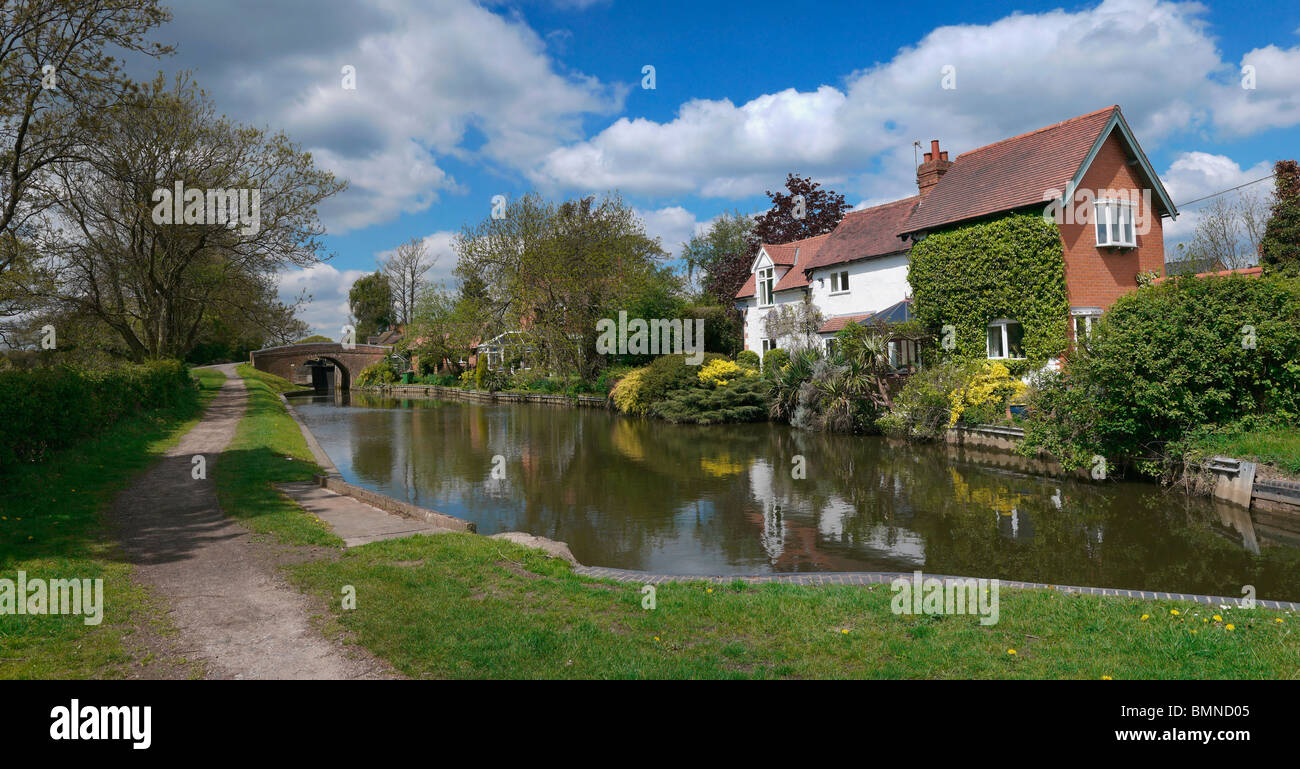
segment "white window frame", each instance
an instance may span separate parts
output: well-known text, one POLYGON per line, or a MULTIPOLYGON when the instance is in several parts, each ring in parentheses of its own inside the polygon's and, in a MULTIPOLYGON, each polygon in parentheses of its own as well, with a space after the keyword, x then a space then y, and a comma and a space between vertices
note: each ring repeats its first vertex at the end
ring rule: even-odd
POLYGON ((756 276, 756 280, 758 304, 759 308, 774 306, 774 270, 771 266, 757 271, 756 276))
POLYGON ((849 293, 848 281, 849 275, 847 270, 844 270, 831 273, 831 288, 830 295, 839 295, 849 293))
POLYGON ((1096 324, 1101 318, 1103 311, 1099 308, 1075 308, 1071 310, 1071 329, 1074 334, 1076 344, 1083 342, 1090 338, 1096 324), (1078 320, 1084 319, 1085 330, 1082 339, 1079 337, 1078 328, 1078 320))
POLYGON ((1102 199, 1094 202, 1093 214, 1094 234, 1098 247, 1137 248, 1136 222, 1136 205, 1133 201, 1102 199))
POLYGON ((1024 329, 1023 325, 1020 321, 1013 319, 1002 318, 991 321, 986 327, 986 354, 988 359, 997 360, 1023 360, 1026 356, 1011 356, 1009 348, 1009 337, 1007 331, 1009 325, 1014 324, 1021 327, 1022 348, 1023 347, 1024 329), (1001 348, 1001 355, 994 355, 988 343, 988 331, 996 327, 1000 328, 1001 348))
POLYGON ((770 338, 762 338, 760 342, 761 351, 764 356, 769 350, 778 349, 777 340, 770 338))

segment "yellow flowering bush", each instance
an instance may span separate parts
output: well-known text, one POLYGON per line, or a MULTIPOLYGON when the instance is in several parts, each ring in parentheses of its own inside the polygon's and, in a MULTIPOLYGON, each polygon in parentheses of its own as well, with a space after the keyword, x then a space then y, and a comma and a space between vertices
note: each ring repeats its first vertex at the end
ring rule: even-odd
POLYGON ((626 414, 644 414, 647 406, 641 402, 642 379, 646 371, 645 367, 631 371, 617 382, 611 391, 611 397, 619 411, 626 414))
POLYGON ((735 362, 719 358, 710 361, 702 367, 698 374, 700 381, 707 385, 714 386, 724 386, 737 377, 750 377, 757 376, 757 372, 752 369, 744 367, 735 362))
MULTIPOLYGON (((992 361, 985 363, 981 370, 949 394, 950 413, 948 427, 954 427, 968 409, 979 409, 985 413, 994 409, 1001 410, 1009 400, 1022 396, 1026 389, 1025 384, 1011 374, 1007 366, 1000 362, 992 361)), ((988 419, 989 415, 983 414, 982 420, 988 419)))

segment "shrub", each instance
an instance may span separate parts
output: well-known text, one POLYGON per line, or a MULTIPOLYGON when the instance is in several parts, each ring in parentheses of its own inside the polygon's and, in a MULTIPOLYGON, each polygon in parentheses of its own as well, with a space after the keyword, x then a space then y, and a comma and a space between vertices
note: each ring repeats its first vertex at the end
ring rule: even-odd
POLYGON ((642 379, 640 400, 646 407, 665 398, 672 391, 702 386, 698 376, 703 366, 714 360, 726 358, 718 354, 705 353, 700 365, 691 365, 686 362, 686 356, 681 354, 665 355, 658 357, 646 368, 642 379))
POLYGON ((198 388, 180 361, 169 360, 96 371, 67 367, 41 368, 0 372, 0 472, 10 465, 22 462, 40 462, 51 452, 101 432, 124 417, 141 412, 174 408, 194 402, 198 388))
POLYGON ((398 379, 398 375, 389 359, 386 358, 364 368, 356 377, 356 384, 360 387, 384 386, 394 384, 398 379))
POLYGON ((693 388, 674 391, 667 398, 654 404, 651 409, 652 415, 675 423, 719 424, 723 423, 760 421, 766 418, 769 407, 768 384, 756 377, 742 377, 710 389, 693 388))
POLYGON ((737 363, 723 359, 715 359, 702 366, 698 374, 698 380, 708 386, 713 387, 725 385, 730 381, 740 378, 757 376, 757 372, 752 369, 745 368, 737 363))
POLYGON ((735 362, 744 367, 755 370, 760 369, 761 365, 760 359, 757 353, 751 350, 743 350, 735 355, 735 362))
POLYGON ((778 348, 767 350, 762 359, 762 367, 763 371, 766 375, 771 376, 778 370, 790 362, 790 356, 785 350, 778 348))
POLYGON ((475 389, 480 390, 484 390, 485 379, 487 372, 487 357, 482 354, 476 355, 476 361, 474 375, 474 381, 475 389))
POLYGON ((647 369, 641 368, 632 371, 623 376, 613 387, 610 393, 616 407, 622 413, 635 415, 646 413, 646 409, 641 399, 642 387, 642 381, 647 369))
POLYGON ((1025 393, 1026 387, 1019 379, 1012 376, 1004 364, 992 360, 972 367, 972 375, 965 383, 949 394, 950 413, 948 427, 953 427, 960 421, 972 424, 985 424, 995 422, 1003 418, 1009 403, 1025 393))
POLYGON ((594 384, 594 392, 609 395, 618 380, 634 369, 624 366, 614 366, 602 372, 597 378, 594 384))
POLYGON ((950 360, 924 368, 912 375, 894 401, 888 412, 876 420, 876 426, 886 434, 920 440, 936 440, 955 423, 953 416, 954 394, 966 390, 975 379, 987 373, 986 362, 975 360, 950 360))
MULTIPOLYGON (((1066 463, 1097 454, 1109 457, 1160 458, 1170 443, 1179 441, 1188 431, 1254 417, 1294 424, 1300 417, 1300 278, 1227 276, 1214 278, 1181 277, 1121 297, 1103 317, 1086 344, 1069 359, 1068 375, 1037 390, 1032 403, 1025 450, 1042 446, 1066 463)), ((1142 470, 1157 475, 1169 467, 1158 462, 1141 464, 1142 470)))
POLYGON ((477 374, 475 370, 466 370, 459 375, 457 382, 457 387, 464 389, 475 389, 477 374))

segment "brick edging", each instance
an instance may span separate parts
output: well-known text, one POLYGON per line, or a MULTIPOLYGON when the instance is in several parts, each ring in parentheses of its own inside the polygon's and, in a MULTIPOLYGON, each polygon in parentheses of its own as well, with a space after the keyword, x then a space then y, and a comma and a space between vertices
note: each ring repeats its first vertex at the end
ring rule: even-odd
MULTIPOLYGON (((678 582, 704 582, 723 585, 738 581, 753 584, 775 583, 808 586, 833 585, 856 585, 861 586, 887 584, 898 578, 912 579, 913 572, 810 572, 787 574, 743 575, 671 575, 603 567, 579 566, 572 570, 582 576, 625 583, 648 584, 660 584, 678 582)), ((999 580, 1000 586, 1016 589, 1033 589, 1054 590, 1062 593, 1112 597, 1124 597, 1151 600, 1165 600, 1184 601, 1210 605, 1227 605, 1233 608, 1240 608, 1240 598, 1137 590, 1061 585, 1011 580, 999 580)), ((1265 600, 1256 599, 1256 608, 1295 612, 1300 610, 1300 602, 1265 600)), ((924 573, 923 577, 951 581, 966 580, 971 578, 924 573)))

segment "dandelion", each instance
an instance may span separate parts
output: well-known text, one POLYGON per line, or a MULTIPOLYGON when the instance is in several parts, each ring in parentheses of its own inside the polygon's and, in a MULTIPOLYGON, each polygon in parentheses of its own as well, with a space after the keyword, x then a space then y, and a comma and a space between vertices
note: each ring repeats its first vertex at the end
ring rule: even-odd
POLYGON ((1179 610, 1175 609, 1171 609, 1170 612, 1171 615, 1175 615, 1176 616, 1180 614, 1179 610))
POLYGON ((660 637, 656 636, 654 637, 654 641, 658 642, 661 640, 660 637))
POLYGON ((1274 620, 1277 623, 1284 623, 1284 621, 1283 619, 1279 617, 1274 620))
POLYGON ((1222 617, 1221 616, 1217 614, 1213 616, 1214 621, 1218 622, 1222 621, 1222 617))
POLYGON ((849 632, 850 631, 846 628, 844 629, 842 629, 841 632, 843 634, 848 634, 849 632))
POLYGON ((1226 630, 1231 631, 1235 629, 1235 626, 1230 623, 1225 626, 1226 630))
POLYGON ((1016 655, 1017 653, 1018 652, 1014 649, 1008 649, 1007 652, 1008 655, 1016 655))
POLYGON ((706 591, 708 593, 712 593, 713 591, 713 589, 711 588, 707 588, 706 591))
POLYGON ((1113 680, 1111 676, 1107 675, 1103 675, 1102 677, 1101 675, 1101 680, 1113 680))

